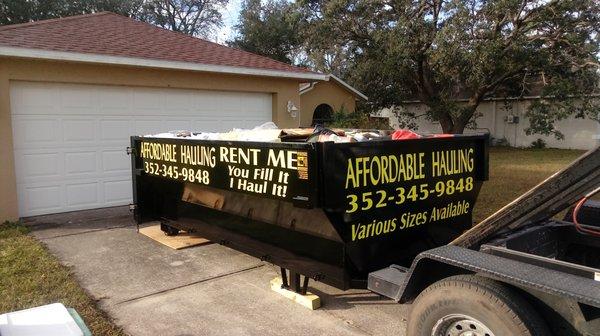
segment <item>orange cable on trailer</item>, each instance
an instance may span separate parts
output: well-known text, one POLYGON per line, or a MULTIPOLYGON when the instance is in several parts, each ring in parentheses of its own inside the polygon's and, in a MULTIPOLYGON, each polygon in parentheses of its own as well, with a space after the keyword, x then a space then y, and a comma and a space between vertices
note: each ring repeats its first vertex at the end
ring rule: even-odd
POLYGON ((592 229, 584 227, 578 222, 577 217, 580 210, 583 205, 592 197, 596 194, 600 192, 600 186, 598 188, 585 195, 582 199, 578 202, 573 211, 573 221, 577 231, 583 233, 592 235, 600 237, 600 229, 592 229))

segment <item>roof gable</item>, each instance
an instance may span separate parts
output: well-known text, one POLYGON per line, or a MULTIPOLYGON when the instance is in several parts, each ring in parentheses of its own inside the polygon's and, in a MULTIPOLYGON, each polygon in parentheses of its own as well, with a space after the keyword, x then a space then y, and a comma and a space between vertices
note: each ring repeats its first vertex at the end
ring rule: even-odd
MULTIPOLYGON (((358 99, 359 98, 365 101, 368 101, 368 97, 338 77, 332 74, 330 74, 325 77, 327 77, 327 81, 332 82, 336 84, 343 89, 349 92, 353 95, 358 99)), ((301 95, 313 89, 319 82, 314 82, 310 83, 300 83, 300 93, 301 95)))
MULTIPOLYGON (((19 48, 39 51, 40 55, 49 55, 41 59, 64 53, 138 59, 157 61, 209 65, 215 69, 221 68, 239 68, 265 70, 265 76, 271 71, 301 78, 322 75, 262 56, 172 31, 109 12, 98 13, 0 27, 0 56, 18 56, 19 48)), ((95 63, 103 63, 96 57, 95 63)), ((67 56, 59 58, 65 60, 67 56)))

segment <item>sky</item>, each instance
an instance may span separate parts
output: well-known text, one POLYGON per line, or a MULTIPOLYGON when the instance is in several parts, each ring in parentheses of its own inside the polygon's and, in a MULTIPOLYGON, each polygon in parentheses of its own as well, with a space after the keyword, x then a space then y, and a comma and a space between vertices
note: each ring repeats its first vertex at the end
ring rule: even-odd
POLYGON ((223 18, 224 26, 221 28, 216 37, 216 42, 223 44, 228 40, 230 40, 233 36, 233 29, 237 21, 241 7, 242 0, 229 0, 228 4, 225 8, 222 14, 223 18))

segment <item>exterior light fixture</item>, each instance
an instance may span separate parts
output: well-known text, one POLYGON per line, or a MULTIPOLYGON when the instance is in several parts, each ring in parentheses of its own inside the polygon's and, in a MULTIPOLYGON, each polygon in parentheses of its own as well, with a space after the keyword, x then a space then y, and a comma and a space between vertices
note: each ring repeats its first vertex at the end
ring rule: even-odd
POLYGON ((299 110, 292 101, 288 101, 287 104, 287 111, 290 115, 293 118, 297 118, 298 114, 298 110, 299 110))

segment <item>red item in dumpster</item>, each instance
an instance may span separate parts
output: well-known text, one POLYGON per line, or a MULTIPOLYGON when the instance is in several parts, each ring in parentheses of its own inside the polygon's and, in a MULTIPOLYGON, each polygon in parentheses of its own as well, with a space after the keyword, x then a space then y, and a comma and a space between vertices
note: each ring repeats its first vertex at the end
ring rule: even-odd
POLYGON ((392 139, 394 140, 398 140, 415 139, 421 138, 422 137, 418 134, 409 130, 396 130, 392 135, 392 139))

